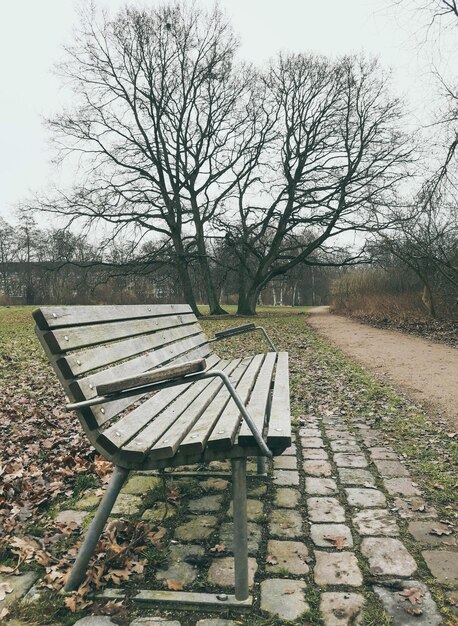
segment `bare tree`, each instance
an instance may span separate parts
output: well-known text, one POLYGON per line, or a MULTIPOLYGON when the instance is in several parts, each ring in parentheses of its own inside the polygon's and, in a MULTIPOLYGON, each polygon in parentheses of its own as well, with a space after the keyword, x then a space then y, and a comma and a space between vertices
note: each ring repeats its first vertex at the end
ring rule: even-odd
MULTIPOLYGON (((381 227, 381 217, 386 206, 394 201, 397 186, 406 174, 406 165, 412 156, 412 145, 402 130, 402 111, 400 102, 389 95, 388 80, 376 62, 354 57, 346 57, 334 62, 326 58, 300 54, 283 56, 273 63, 264 80, 269 93, 269 104, 276 117, 276 141, 265 146, 260 166, 240 184, 236 227, 227 229, 239 262, 240 284, 238 313, 253 315, 261 289, 275 277, 285 274, 298 264, 311 260, 314 253, 325 263, 334 264, 334 253, 342 248, 338 237, 347 232, 367 231, 381 227)), ((340 263, 353 263, 364 254, 362 249, 340 256, 340 263)))
POLYGON ((184 2, 175 2, 155 9, 126 8, 113 19, 104 16, 100 24, 93 12, 85 16, 75 44, 67 49, 68 58, 59 68, 74 90, 76 106, 49 121, 62 155, 79 154, 79 164, 85 175, 80 185, 71 192, 40 200, 41 209, 67 215, 70 219, 83 218, 88 224, 101 221, 113 226, 113 235, 134 238, 143 243, 146 233, 169 239, 173 246, 177 271, 186 300, 198 312, 189 271, 190 262, 198 263, 212 314, 222 313, 212 279, 205 237, 207 224, 220 212, 224 200, 256 164, 260 135, 268 131, 268 124, 258 106, 253 88, 255 77, 251 68, 238 66, 234 60, 238 44, 230 25, 218 8, 205 12, 184 2))

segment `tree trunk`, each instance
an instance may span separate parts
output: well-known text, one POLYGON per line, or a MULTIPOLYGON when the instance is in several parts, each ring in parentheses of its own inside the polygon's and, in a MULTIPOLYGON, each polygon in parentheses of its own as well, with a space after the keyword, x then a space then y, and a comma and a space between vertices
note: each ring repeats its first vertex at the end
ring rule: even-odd
POLYGON ((251 316, 256 315, 256 306, 259 294, 259 289, 250 289, 246 291, 244 290, 239 290, 239 299, 238 303, 237 314, 242 315, 247 315, 251 316))
POLYGON ((185 254, 180 237, 175 237, 173 237, 173 241, 176 254, 176 266, 178 274, 178 279, 180 283, 186 303, 190 306, 193 312, 198 317, 202 316, 198 308, 192 286, 191 280, 188 269, 188 266, 185 254))
POLYGON ((428 282, 424 280, 424 287, 422 296, 422 300, 427 309, 430 315, 434 320, 436 317, 436 312, 433 298, 432 293, 430 286, 428 282))
POLYGON ((227 313, 220 305, 213 282, 212 276, 210 270, 202 225, 195 220, 196 228, 196 234, 197 246, 199 257, 199 264, 202 276, 204 286, 210 311, 210 315, 226 315, 227 313))

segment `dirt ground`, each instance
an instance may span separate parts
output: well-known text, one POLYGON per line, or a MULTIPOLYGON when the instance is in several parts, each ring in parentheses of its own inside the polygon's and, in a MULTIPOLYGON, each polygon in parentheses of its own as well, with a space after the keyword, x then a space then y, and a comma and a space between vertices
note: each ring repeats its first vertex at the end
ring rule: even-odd
POLYGON ((455 431, 458 427, 458 350, 444 345, 433 343, 423 338, 410 336, 397 331, 377 329, 348 319, 344 317, 330 314, 327 307, 316 307, 310 313, 307 320, 311 327, 331 341, 347 355, 375 373, 381 379, 405 391, 411 399, 422 404, 441 419, 446 420, 455 431))

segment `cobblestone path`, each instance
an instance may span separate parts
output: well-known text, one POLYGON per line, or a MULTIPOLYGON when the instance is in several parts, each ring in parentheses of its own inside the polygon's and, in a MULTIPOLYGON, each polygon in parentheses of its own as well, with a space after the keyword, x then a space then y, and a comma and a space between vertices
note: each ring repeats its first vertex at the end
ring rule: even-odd
MULTIPOLYGON (((450 527, 439 520, 436 511, 427 504, 397 454, 382 444, 382 434, 363 423, 347 424, 346 420, 333 416, 323 417, 303 417, 294 443, 270 468, 271 479, 264 484, 249 479, 248 500, 250 572, 255 602, 252 612, 222 620, 212 617, 196 620, 190 613, 155 611, 155 617, 136 618, 130 626, 155 624, 213 626, 240 624, 261 624, 260 615, 278 617, 277 623, 318 624, 337 626, 361 624, 371 614, 382 616, 366 623, 385 624, 382 607, 396 625, 434 626, 443 623, 427 584, 440 585, 443 592, 455 597, 458 580, 458 561, 457 540, 450 527)), ((184 515, 169 509, 166 522, 169 526, 168 562, 156 574, 156 579, 138 587, 164 588, 171 579, 185 590, 206 591, 232 591, 233 577, 231 505, 229 483, 223 478, 206 478, 199 481, 206 495, 187 501, 184 515)), ((149 509, 142 509, 143 493, 157 485, 159 478, 149 475, 135 475, 129 479, 112 515, 139 515, 154 522, 164 519, 165 505, 161 502, 149 509)), ((98 501, 94 495, 86 495, 72 511, 63 511, 59 516, 81 522, 98 501)), ((111 624, 111 618, 93 617, 77 621, 79 626, 111 624)), ((229 469, 226 463, 213 463, 213 470, 229 469)), ((142 599, 148 601, 148 590, 142 590, 142 599)), ((31 577, 24 591, 34 582, 31 577)))

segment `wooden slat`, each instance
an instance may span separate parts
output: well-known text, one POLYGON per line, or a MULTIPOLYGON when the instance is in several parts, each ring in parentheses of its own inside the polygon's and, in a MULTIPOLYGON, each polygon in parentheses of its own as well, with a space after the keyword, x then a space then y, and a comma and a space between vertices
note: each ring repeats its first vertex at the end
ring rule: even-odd
MULTIPOLYGON (((137 396, 108 402, 104 404, 94 406, 90 410, 93 418, 98 426, 101 426, 132 405, 147 394, 140 394, 137 396)), ((173 358, 172 362, 178 364, 196 358, 207 358, 211 353, 208 347, 208 344, 205 343, 190 350, 183 355, 179 355, 173 358)))
POLYGON ((267 437, 267 444, 269 448, 274 449, 280 447, 287 448, 291 443, 291 421, 288 362, 288 353, 284 352, 279 352, 278 357, 272 399, 267 437))
MULTIPOLYGON (((204 450, 208 439, 216 423, 225 409, 231 397, 229 392, 225 386, 223 386, 211 404, 183 440, 180 445, 179 452, 185 454, 196 454, 200 453, 204 450)), ((251 362, 253 357, 247 357, 240 362, 235 371, 231 374, 230 379, 236 387, 251 362)))
MULTIPOLYGON (((227 405, 224 412, 216 424, 208 440, 207 444, 211 447, 227 448, 233 444, 240 422, 241 417, 238 409, 232 398, 227 405)), ((236 388, 242 401, 246 403, 254 385, 265 355, 255 355, 236 388)))
MULTIPOLYGON (((188 405, 183 413, 168 429, 163 436, 148 452, 148 457, 155 458, 170 458, 175 454, 183 440, 203 413, 204 414, 225 383, 217 376, 211 382, 199 395, 195 400, 188 405)), ((240 358, 229 362, 225 367, 217 368, 223 371, 230 377, 232 373, 240 363, 240 358)))
POLYGON ((99 305, 95 306, 55 306, 43 307, 34 311, 33 316, 39 328, 43 330, 88 324, 105 323, 110 321, 114 321, 138 318, 158 317, 167 315, 188 314, 192 312, 190 305, 180 304, 174 305, 113 305, 103 306, 99 305))
MULTIPOLYGON (((134 409, 127 415, 122 417, 115 423, 104 430, 97 438, 96 444, 112 454, 131 440, 150 422, 162 411, 190 388, 193 383, 188 383, 180 386, 167 389, 161 390, 138 407, 134 409)), ((219 358, 215 355, 211 355, 207 362, 208 367, 213 367, 220 362, 219 358)))
POLYGON ((66 375, 73 378, 88 372, 117 362, 161 347, 178 340, 201 332, 200 324, 192 324, 159 331, 155 333, 127 339, 107 345, 100 346, 84 351, 80 351, 59 359, 58 364, 66 375))
MULTIPOLYGON (((127 457, 131 462, 133 458, 139 463, 147 456, 149 451, 179 417, 188 409, 190 405, 214 380, 209 378, 192 383, 185 393, 179 396, 176 401, 168 405, 163 412, 134 438, 125 445, 123 447, 120 453, 120 458, 127 457)), ((227 368, 231 361, 223 361, 218 364, 218 367, 227 368)))
POLYGON ((131 376, 148 371, 148 370, 165 365, 170 361, 193 348, 206 343, 207 339, 203 332, 167 345, 157 350, 146 353, 127 361, 74 381, 70 384, 74 394, 80 400, 89 399, 97 396, 96 389, 97 385, 104 383, 114 382, 122 378, 131 376))
POLYGON ((174 315, 160 317, 128 320, 116 322, 101 323, 93 325, 77 326, 49 331, 44 331, 43 338, 52 354, 58 354, 85 347, 100 344, 113 342, 122 339, 150 333, 187 324, 196 323, 198 319, 192 314, 174 315))
MULTIPOLYGON (((262 437, 267 415, 267 410, 270 399, 271 385, 277 353, 267 353, 261 369, 258 375, 249 401, 246 407, 248 413, 254 422, 262 437)), ((238 436, 238 443, 245 446, 256 445, 256 442, 247 424, 242 420, 238 436)))

